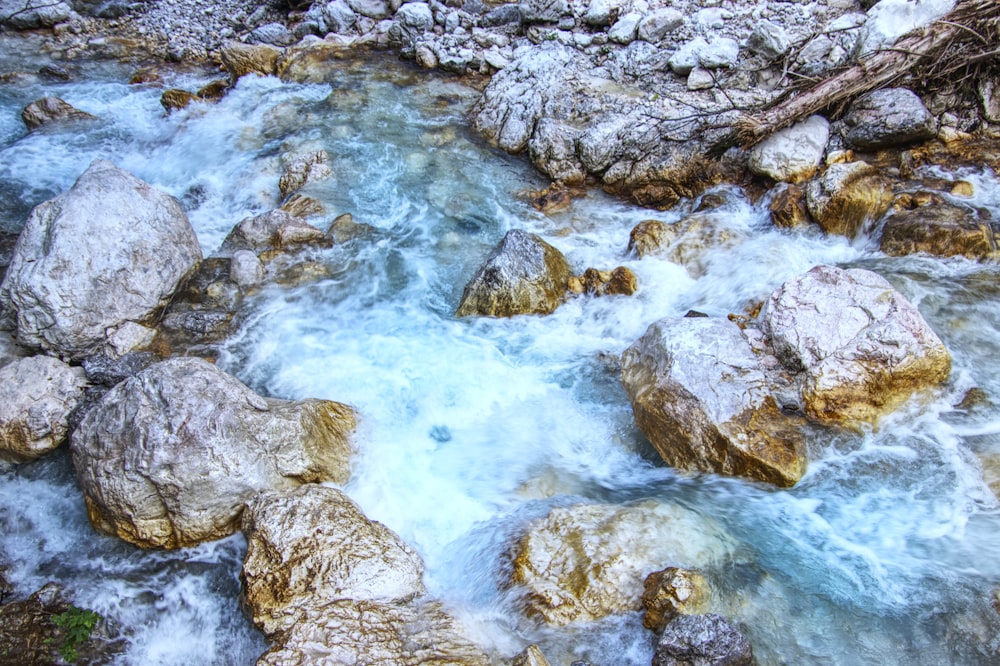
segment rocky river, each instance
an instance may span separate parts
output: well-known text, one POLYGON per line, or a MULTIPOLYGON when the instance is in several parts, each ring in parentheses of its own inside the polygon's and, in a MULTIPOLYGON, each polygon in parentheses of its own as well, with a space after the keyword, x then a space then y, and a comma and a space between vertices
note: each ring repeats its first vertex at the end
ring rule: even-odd
POLYGON ((1000 291, 995 220, 1000 218, 993 78, 968 95, 892 87, 797 123, 752 150, 704 151, 748 110, 781 101, 781 68, 816 78, 904 35, 887 17, 928 26, 956 4, 894 2, 471 2, 163 3, 72 2, 12 12, 0 1, 0 151, 0 627, 0 663, 186 664, 993 664, 1000 658, 1000 291), (86 639, 70 644, 65 623, 97 612, 86 639))

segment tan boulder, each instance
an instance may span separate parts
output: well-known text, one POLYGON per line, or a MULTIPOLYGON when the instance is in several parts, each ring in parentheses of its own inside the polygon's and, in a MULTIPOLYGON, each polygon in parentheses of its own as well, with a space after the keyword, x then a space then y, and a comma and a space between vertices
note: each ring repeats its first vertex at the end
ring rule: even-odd
POLYGON ((229 74, 231 84, 235 84, 238 79, 247 74, 257 74, 263 76, 273 75, 277 73, 278 59, 282 51, 272 46, 257 43, 253 45, 233 41, 226 43, 219 51, 222 66, 229 74))
POLYGON ((531 525, 516 547, 511 583, 522 586, 525 612, 555 626, 562 626, 579 621, 592 621, 606 616, 641 609, 644 573, 668 563, 689 567, 709 564, 730 556, 733 545, 718 525, 680 506, 647 501, 633 506, 581 505, 554 509, 544 518, 531 525))
POLYGON ((784 487, 794 485, 806 471, 806 456, 799 420, 784 413, 773 396, 773 381, 766 371, 761 357, 755 354, 739 327, 729 320, 697 317, 663 319, 651 325, 643 336, 623 353, 621 380, 630 399, 637 424, 668 465, 684 469, 705 471, 766 481, 784 487))
POLYGON ((480 315, 506 317, 522 314, 550 314, 563 302, 569 286, 570 268, 561 252, 534 234, 516 229, 508 232, 487 258, 484 264, 466 286, 456 316, 480 315))
POLYGON ((484 652, 463 635, 463 628, 435 602, 400 606, 368 601, 341 599, 312 608, 298 622, 277 639, 278 643, 258 659, 257 666, 340 666, 346 664, 354 666, 491 666, 492 662, 484 652))
POLYGON ((183 109, 199 99, 196 95, 187 91, 180 89, 172 88, 165 91, 161 96, 160 101, 161 105, 168 113, 172 111, 183 109))
POLYGON ((637 279, 633 272, 626 267, 620 266, 610 271, 603 271, 593 268, 588 268, 582 276, 573 276, 570 281, 570 291, 580 294, 585 293, 595 296, 616 295, 633 295, 638 288, 637 279))
POLYGON ((809 213, 826 233, 839 234, 852 238, 869 222, 877 221, 887 212, 892 202, 892 195, 888 181, 875 167, 863 162, 830 164, 823 174, 809 183, 806 189, 806 199, 809 213))
POLYGON ((73 368, 59 360, 48 356, 34 356, 15 360, 0 368, 0 460, 15 462, 26 462, 53 450, 64 442, 69 430, 68 417, 82 399, 87 382, 82 369, 73 368))
POLYGON ((98 529, 143 547, 181 547, 227 536, 237 530, 245 502, 261 491, 323 481, 346 483, 352 446, 349 437, 355 425, 355 412, 346 405, 323 400, 289 401, 263 398, 203 359, 180 357, 156 363, 114 387, 87 413, 71 438, 73 461, 92 524, 98 529))
POLYGON ((698 572, 674 567, 669 568, 649 574, 644 582, 644 591, 642 597, 642 604, 646 611, 643 620, 643 626, 658 633, 679 614, 701 614, 708 611, 710 600, 708 585, 703 575, 698 572))
POLYGON ((816 420, 850 425, 857 421, 873 422, 919 390, 936 385, 948 378, 950 370, 950 354, 918 310, 884 278, 867 270, 817 266, 805 274, 788 281, 771 294, 762 313, 762 327, 769 336, 776 354, 788 369, 804 373, 802 396, 806 414, 816 420))
POLYGON ((383 524, 369 520, 351 499, 337 489, 316 484, 305 484, 297 488, 262 492, 247 503, 242 520, 242 529, 249 543, 242 571, 245 588, 243 600, 255 624, 269 637, 287 631, 309 611, 339 599, 363 600, 389 604, 408 601, 426 592, 422 582, 423 566, 420 556, 383 524))
POLYGON ((781 184, 775 188, 769 209, 772 221, 776 227, 790 229, 806 227, 811 221, 806 202, 805 189, 799 185, 789 184, 781 184))
POLYGON ((964 256, 970 259, 980 260, 995 256, 997 252, 997 243, 992 225, 973 209, 944 203, 924 206, 892 215, 885 221, 879 248, 888 255, 901 256, 919 252, 943 257, 964 256))
POLYGON ((550 663, 544 655, 540 648, 536 645, 532 644, 525 648, 522 652, 515 656, 511 662, 511 666, 550 666, 550 663))

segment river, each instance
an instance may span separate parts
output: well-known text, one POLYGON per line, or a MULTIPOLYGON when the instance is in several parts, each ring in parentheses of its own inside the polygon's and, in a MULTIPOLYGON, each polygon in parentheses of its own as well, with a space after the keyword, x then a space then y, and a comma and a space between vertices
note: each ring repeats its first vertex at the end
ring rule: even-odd
MULTIPOLYGON (((94 158, 105 158, 182 200, 207 256, 239 220, 278 205, 279 155, 292 150, 327 149, 335 177, 308 186, 304 193, 324 203, 327 221, 345 211, 375 229, 367 235, 301 256, 314 263, 316 278, 294 285, 269 285, 245 299, 234 334, 217 349, 219 365, 261 393, 282 398, 323 397, 355 405, 362 417, 351 479, 345 490, 369 515, 394 529, 425 558, 427 586, 486 648, 508 656, 537 641, 552 663, 649 664, 654 640, 636 612, 553 630, 522 618, 501 580, 512 539, 556 505, 650 501, 683 506, 726 533, 734 549, 705 570, 719 611, 745 626, 761 664, 995 664, 1000 644, 1000 618, 990 605, 1000 581, 1000 511, 988 484, 1000 466, 1000 405, 954 408, 975 386, 1000 403, 1000 272, 995 264, 883 256, 867 236, 852 242, 813 230, 783 231, 771 226, 765 201, 752 202, 738 190, 718 188, 733 244, 704 254, 699 276, 663 259, 629 257, 626 248, 630 228, 644 219, 678 220, 700 204, 689 200, 669 213, 641 209, 591 190, 565 211, 546 215, 532 208, 525 192, 547 185, 524 158, 492 149, 468 127, 464 116, 478 94, 455 79, 421 72, 388 56, 335 62, 310 85, 246 76, 219 104, 196 104, 167 116, 159 103, 162 86, 127 84, 135 66, 95 62, 59 63, 72 74, 68 82, 36 74, 48 60, 24 41, 3 41, 0 55, 0 232, 16 233, 31 207, 67 189, 94 158), (868 268, 882 274, 916 304, 954 356, 951 380, 861 433, 810 432, 808 474, 790 491, 713 475, 682 474, 664 466, 636 427, 617 373, 617 358, 654 320, 695 309, 717 317, 744 310, 783 282, 821 263, 868 268), (630 267, 640 289, 633 297, 573 298, 548 317, 456 319, 453 315, 466 282, 506 231, 515 227, 540 234, 565 253, 574 269, 630 267), (56 95, 101 119, 90 124, 25 133, 19 110, 44 95, 56 95)), ((123 664, 251 664, 267 645, 239 610, 239 570, 245 544, 241 536, 173 552, 144 552, 91 530, 67 453, 0 472, 0 553, 19 592, 28 594, 50 580, 63 584, 77 605, 95 609, 127 628, 123 664)), ((970 180, 974 203, 1000 218, 1000 183, 988 170, 936 175, 970 180)), ((162 69, 163 86, 194 90, 219 74, 207 69, 162 69)))

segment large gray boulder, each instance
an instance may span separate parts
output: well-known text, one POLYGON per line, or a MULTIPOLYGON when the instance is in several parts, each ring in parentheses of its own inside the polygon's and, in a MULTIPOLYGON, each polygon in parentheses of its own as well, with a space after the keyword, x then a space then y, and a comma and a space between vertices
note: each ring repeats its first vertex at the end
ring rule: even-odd
POLYGON ((750 152, 748 162, 750 169, 756 174, 768 177, 776 181, 796 183, 803 182, 815 174, 822 162, 830 135, 830 124, 823 116, 814 115, 794 125, 780 130, 755 146, 750 152))
POLYGON ((711 318, 669 318, 653 323, 644 335, 623 353, 621 379, 631 402, 637 424, 663 458, 670 466, 762 480, 784 487, 794 485, 807 469, 804 442, 797 420, 785 414, 772 394, 773 381, 737 325, 727 320, 711 318))
POLYGON ((0 0, 0 24, 19 30, 23 30, 50 27, 67 20, 73 15, 73 8, 68 2, 47 0, 0 0))
POLYGON ((16 360, 0 368, 0 460, 15 462, 28 462, 61 445, 68 433, 68 417, 83 397, 86 380, 82 368, 73 368, 59 360, 48 356, 34 356, 16 360))
POLYGON ((788 281, 771 294, 762 313, 762 328, 769 335, 774 351, 788 369, 804 373, 802 396, 806 414, 818 421, 851 425, 857 422, 873 422, 908 398, 916 391, 937 385, 947 379, 950 371, 950 354, 915 307, 884 278, 868 270, 818 266, 803 275, 788 281))
POLYGON ((97 160, 84 172, 69 191, 33 209, 16 244, 13 257, 0 290, 0 306, 16 319, 16 333, 19 343, 48 350, 66 358, 77 359, 100 351, 115 330, 128 322, 145 322, 167 303, 182 280, 196 267, 202 256, 198 240, 179 202, 106 161, 97 160))
POLYGON ((569 265, 561 252, 534 234, 515 229, 508 232, 487 258, 484 264, 466 286, 456 316, 482 315, 506 317, 522 314, 550 314, 565 300, 571 274, 569 265))
POLYGON ((900 145, 933 138, 936 133, 936 125, 933 117, 916 94, 906 88, 894 88, 875 91, 855 101, 851 106, 844 120, 848 128, 845 134, 845 140, 854 147, 861 149, 876 149, 900 145))
POLYGON ((629 506, 595 505, 584 504, 553 509, 546 517, 533 523, 516 545, 510 582, 521 587, 524 611, 554 626, 564 626, 574 622, 588 622, 614 614, 640 610, 646 574, 667 564, 687 567, 710 566, 734 553, 734 545, 719 526, 680 506, 649 501, 629 506))
POLYGON ((244 504, 262 490, 293 487, 306 482, 346 482, 349 474, 350 434, 355 424, 354 410, 342 404, 323 400, 288 401, 263 398, 210 363, 196 358, 176 358, 157 363, 114 387, 87 414, 70 439, 74 464, 92 523, 98 529, 144 547, 181 547, 225 536, 237 531, 244 504))
POLYGON ((263 492, 248 502, 242 518, 242 529, 249 541, 242 571, 245 588, 243 600, 255 624, 268 636, 286 631, 310 611, 338 599, 364 600, 389 604, 409 601, 425 592, 422 580, 423 564, 418 554, 383 524, 369 520, 352 500, 339 490, 317 484, 305 484, 297 488, 263 492))

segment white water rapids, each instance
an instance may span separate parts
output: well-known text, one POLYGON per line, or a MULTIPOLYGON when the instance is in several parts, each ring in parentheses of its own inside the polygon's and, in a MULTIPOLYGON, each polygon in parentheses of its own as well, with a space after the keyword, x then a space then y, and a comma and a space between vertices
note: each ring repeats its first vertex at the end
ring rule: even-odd
MULTIPOLYGON (((723 613, 745 626, 761 664, 987 664, 997 659, 1000 627, 990 596, 1000 583, 1000 512, 986 481, 1000 464, 1000 272, 995 264, 886 257, 868 242, 774 229, 764 201, 752 204, 739 192, 725 190, 729 228, 744 240, 706 256, 700 278, 665 260, 625 255, 630 228, 643 219, 679 220, 697 201, 665 214, 631 206, 593 191, 564 212, 546 216, 532 209, 521 192, 546 185, 525 160, 492 150, 466 127, 464 115, 477 93, 453 81, 411 69, 391 59, 334 63, 324 83, 301 85, 248 76, 217 105, 196 104, 167 116, 159 105, 160 87, 127 84, 131 67, 75 63, 70 83, 32 75, 45 60, 20 48, 0 50, 0 72, 30 72, 0 83, 0 230, 16 232, 32 206, 68 188, 94 158, 106 158, 183 201, 207 255, 241 219, 278 205, 279 155, 292 150, 327 149, 335 177, 303 192, 323 202, 331 218, 348 211, 375 233, 307 255, 329 274, 296 287, 270 285, 245 301, 236 332, 220 349, 219 365, 259 392, 281 398, 327 398, 355 405, 362 417, 349 495, 418 550, 427 564, 426 584, 485 647, 507 657, 537 641, 554 665, 583 659, 594 665, 649 664, 654 640, 636 613, 561 629, 545 629, 520 616, 502 586, 502 575, 513 538, 554 506, 648 500, 681 505, 725 529, 738 546, 725 565, 706 571, 723 613), (616 373, 616 357, 656 319, 696 309, 717 317, 743 310, 785 281, 820 263, 866 267, 885 276, 917 304, 954 356, 950 382, 861 434, 812 433, 808 474, 794 489, 780 490, 737 479, 679 473, 664 466, 637 429, 616 373), (629 266, 641 285, 634 297, 574 298, 547 317, 457 319, 453 315, 465 283, 504 233, 515 227, 538 233, 565 253, 574 268, 629 266), (102 119, 93 124, 26 133, 18 115, 25 104, 53 94, 102 119), (952 408, 975 386, 999 403, 965 411, 952 408)), ((0 560, 11 562, 10 577, 24 595, 53 580, 63 584, 76 603, 113 618, 128 631, 123 664, 251 664, 267 647, 238 607, 241 536, 176 552, 144 552, 92 531, 66 453, 0 473, 0 560)), ((974 182, 976 203, 1000 218, 1000 185, 991 172, 953 174, 974 182)), ((164 72, 165 85, 193 90, 209 80, 210 72, 164 72)))

